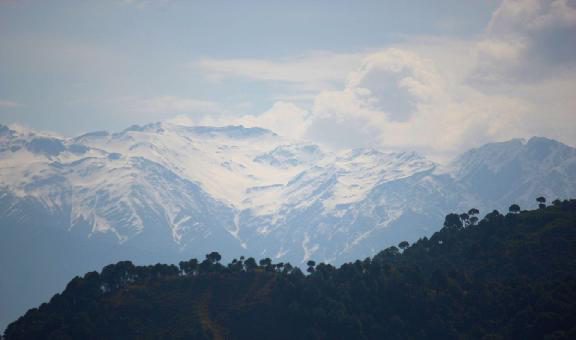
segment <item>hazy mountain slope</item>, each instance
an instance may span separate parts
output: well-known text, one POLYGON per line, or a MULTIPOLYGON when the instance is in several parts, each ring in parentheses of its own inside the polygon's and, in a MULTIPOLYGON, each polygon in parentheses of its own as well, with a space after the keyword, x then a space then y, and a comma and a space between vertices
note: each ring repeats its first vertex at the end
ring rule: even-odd
POLYGON ((479 202, 484 205, 489 204, 499 207, 506 207, 513 201, 525 206, 533 204, 535 197, 543 195, 549 198, 566 198, 573 197, 576 192, 576 149, 550 139, 539 137, 534 137, 526 142, 518 139, 505 142, 488 144, 476 149, 471 150, 458 157, 452 164, 455 170, 453 174, 456 181, 464 186, 466 191, 474 195, 479 202))
POLYGON ((263 261, 258 267, 251 258, 222 265, 217 258, 209 256, 202 262, 182 262, 179 267, 164 265, 141 267, 128 262, 121 262, 71 280, 62 294, 55 295, 48 303, 32 309, 7 328, 6 339, 55 338, 124 338, 249 339, 509 339, 574 339, 576 330, 576 200, 567 200, 542 209, 508 214, 491 213, 477 224, 449 225, 430 237, 421 239, 400 251, 395 247, 387 248, 373 257, 344 264, 338 268, 324 263, 309 267, 310 275, 304 276, 301 271, 285 264, 263 261))

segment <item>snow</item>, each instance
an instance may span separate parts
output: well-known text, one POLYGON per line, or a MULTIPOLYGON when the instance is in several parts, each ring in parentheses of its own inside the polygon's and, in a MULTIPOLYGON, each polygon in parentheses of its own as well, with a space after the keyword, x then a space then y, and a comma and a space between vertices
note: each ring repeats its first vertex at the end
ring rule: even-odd
MULTIPOLYGON (((68 149, 55 155, 32 153, 25 146, 34 138, 58 136, 19 127, 9 136, 1 137, 0 145, 4 151, 0 153, 0 185, 5 186, 20 197, 35 197, 50 210, 57 210, 67 204, 71 204, 71 224, 87 221, 93 225, 92 233, 113 232, 121 242, 143 229, 143 222, 138 209, 145 207, 164 217, 172 229, 172 237, 176 243, 181 243, 183 234, 199 225, 189 216, 181 216, 184 208, 171 193, 161 193, 155 185, 144 179, 136 160, 140 158, 159 164, 182 178, 200 186, 205 193, 238 212, 227 231, 246 248, 246 244, 240 237, 241 229, 239 211, 249 211, 252 216, 269 216, 271 224, 258 227, 257 232, 263 235, 270 233, 273 226, 283 220, 284 215, 295 209, 305 209, 320 200, 327 210, 337 214, 337 206, 362 201, 374 186, 386 181, 401 178, 430 167, 430 163, 414 155, 386 153, 371 149, 359 149, 333 154, 324 153, 317 145, 289 140, 264 129, 236 127, 186 127, 168 123, 157 123, 141 127, 135 126, 118 133, 99 132, 86 134, 77 138, 59 139, 67 149, 72 145, 82 145, 82 152, 73 152, 68 149), (125 230, 115 230, 109 216, 121 215, 125 230), (49 183, 60 176, 64 181, 56 186, 49 183), (15 153, 7 149, 12 146, 20 146, 15 153), (144 194, 135 194, 136 186, 144 194)), ((204 229, 204 236, 210 234, 204 229)))
POLYGON ((309 233, 305 232, 304 234, 304 238, 301 244, 302 248, 304 252, 304 256, 301 262, 304 263, 312 258, 313 254, 319 249, 319 245, 318 244, 310 245, 310 238, 309 233))
MULTIPOLYGON (((182 248, 193 241, 208 239, 217 235, 231 235, 244 250, 269 241, 265 252, 277 258, 303 253, 304 261, 320 254, 327 258, 357 250, 377 231, 388 227, 406 212, 423 213, 428 210, 441 215, 443 207, 434 205, 458 191, 458 200, 469 206, 481 207, 482 198, 465 192, 464 185, 447 186, 443 178, 464 180, 489 165, 488 171, 496 173, 507 168, 509 162, 518 162, 532 184, 550 172, 564 176, 569 183, 576 160, 573 148, 551 145, 549 140, 514 141, 487 146, 471 151, 444 168, 414 153, 364 149, 328 152, 313 144, 287 139, 263 129, 239 127, 187 127, 169 123, 157 123, 140 127, 135 126, 118 133, 91 133, 75 138, 65 138, 20 127, 0 136, 0 196, 6 190, 19 198, 33 198, 53 214, 70 209, 70 228, 88 222, 92 235, 111 232, 121 244, 143 231, 149 214, 169 225, 173 242, 182 248), (35 138, 56 138, 65 149, 60 152, 41 152, 26 145, 35 138), (411 178, 420 173, 416 187, 401 186, 395 191, 378 190, 390 183, 411 178), (534 158, 533 152, 546 152, 547 156, 534 158), (338 248, 328 255, 326 248, 338 248)), ((543 188, 534 184, 522 187, 521 197, 533 200, 532 193, 543 188)), ((567 194, 576 191, 573 187, 560 186, 567 194)), ((502 201, 515 198, 503 196, 502 201)))

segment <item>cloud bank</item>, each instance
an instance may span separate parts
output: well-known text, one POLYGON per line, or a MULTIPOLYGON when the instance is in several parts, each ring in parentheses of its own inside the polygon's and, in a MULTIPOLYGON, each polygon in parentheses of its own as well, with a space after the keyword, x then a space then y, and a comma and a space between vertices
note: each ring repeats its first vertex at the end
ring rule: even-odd
POLYGON ((307 107, 284 101, 275 103, 271 109, 260 115, 250 115, 228 119, 224 117, 205 119, 205 123, 239 123, 249 126, 264 126, 289 137, 309 139, 333 148, 364 147, 368 146, 392 149, 415 149, 440 159, 485 142, 537 135, 545 135, 570 144, 576 144, 575 98, 576 82, 576 0, 505 0, 494 13, 484 32, 472 41, 428 38, 415 39, 389 48, 352 55, 328 53, 278 62, 262 60, 201 60, 198 64, 208 75, 222 79, 229 77, 246 77, 256 81, 293 83, 318 90, 307 107), (340 88, 326 86, 341 81, 340 88))

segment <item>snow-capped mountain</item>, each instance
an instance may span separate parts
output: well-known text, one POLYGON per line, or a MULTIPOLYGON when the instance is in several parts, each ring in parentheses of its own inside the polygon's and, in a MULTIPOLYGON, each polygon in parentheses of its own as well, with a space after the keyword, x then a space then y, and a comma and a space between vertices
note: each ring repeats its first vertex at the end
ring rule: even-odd
POLYGON ((573 197, 576 192, 576 149, 550 139, 539 137, 534 137, 527 141, 516 139, 506 142, 488 144, 482 147, 468 151, 453 162, 455 180, 462 184, 467 192, 474 194, 480 202, 487 206, 501 207, 508 206, 510 202, 533 203, 535 195, 543 195, 549 198, 559 197, 564 198, 573 197))
POLYGON ((216 127, 188 127, 165 123, 157 123, 144 126, 134 126, 118 133, 94 132, 70 139, 21 128, 0 126, 0 265, 6 275, 0 279, 1 298, 17 310, 45 299, 73 276, 117 260, 129 258, 138 262, 176 262, 185 258, 200 257, 214 249, 229 258, 241 255, 272 258, 299 264, 309 259, 338 263, 366 256, 403 240, 411 241, 436 231, 447 213, 476 207, 482 210, 506 207, 512 203, 533 207, 535 197, 544 195, 550 199, 576 197, 576 149, 545 138, 536 138, 489 144, 465 153, 447 166, 441 166, 414 153, 362 149, 328 152, 313 144, 286 139, 268 130, 238 126, 216 127), (29 302, 13 298, 19 294, 28 294, 29 302), (43 279, 43 290, 35 283, 40 275, 43 279), (39 266, 45 269, 42 273, 33 272, 39 266), (34 289, 25 289, 31 279, 34 289))
MULTIPOLYGON (((86 237, 98 239, 103 236, 118 243, 136 243, 147 234, 164 230, 165 246, 181 249, 196 248, 195 242, 218 249, 224 243, 239 251, 302 262, 311 257, 335 262, 360 255, 369 255, 371 250, 361 244, 373 241, 375 236, 396 230, 414 228, 416 224, 402 226, 404 220, 422 216, 428 225, 417 228, 418 237, 430 231, 450 209, 470 207, 504 207, 512 202, 531 204, 535 196, 568 197, 576 193, 576 149, 542 137, 489 144, 463 154, 448 167, 442 167, 414 153, 383 152, 371 149, 358 149, 335 153, 324 152, 316 145, 290 141, 266 129, 236 126, 218 127, 190 127, 164 123, 134 126, 119 133, 95 132, 70 139, 24 129, 0 128, 0 185, 4 199, 11 197, 12 204, 4 208, 3 216, 28 215, 20 208, 21 202, 33 202, 49 216, 60 220, 62 230, 72 230, 82 225, 89 229, 86 237)), ((398 240, 381 235, 377 237, 376 249, 398 240)))
MULTIPOLYGON (((256 254, 290 259, 297 262, 304 261, 320 249, 320 243, 339 237, 343 243, 321 253, 324 260, 336 260, 351 249, 374 225, 352 227, 328 221, 342 219, 354 223, 360 216, 355 208, 378 186, 434 170, 435 164, 413 153, 386 153, 374 150, 360 149, 333 154, 325 153, 316 145, 295 143, 264 129, 235 126, 217 128, 180 126, 165 123, 131 127, 120 133, 95 132, 69 139, 61 139, 28 131, 3 130, 0 158, 0 182, 4 192, 20 200, 34 200, 48 212, 63 219, 61 228, 74 229, 81 225, 89 226, 88 237, 114 236, 118 243, 130 242, 138 236, 160 228, 168 230, 175 248, 195 247, 194 242, 210 243, 218 249, 224 240, 235 239, 238 246, 256 254)), ((399 217, 400 210, 383 213, 375 224, 383 227, 399 217)))

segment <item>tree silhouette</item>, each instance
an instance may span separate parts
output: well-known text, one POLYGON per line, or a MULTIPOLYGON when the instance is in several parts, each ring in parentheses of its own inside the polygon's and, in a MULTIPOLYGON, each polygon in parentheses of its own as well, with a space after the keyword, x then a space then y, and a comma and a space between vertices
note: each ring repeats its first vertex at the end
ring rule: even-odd
POLYGON ((273 271, 272 262, 273 261, 269 258, 264 258, 259 261, 260 266, 264 268, 267 271, 273 271))
POLYGON ((409 242, 405 241, 403 241, 399 243, 398 246, 400 249, 404 250, 410 246, 409 242))
POLYGON ((255 259, 251 257, 244 261, 244 266, 245 264, 246 271, 251 272, 255 270, 257 268, 257 264, 255 259))
POLYGON ((182 274, 183 275, 194 275, 197 273, 198 267, 198 260, 194 258, 187 261, 182 261, 179 263, 179 267, 182 274))
POLYGON ((546 198, 542 196, 541 196, 536 199, 537 203, 538 201, 538 206, 540 209, 544 209, 546 206, 546 198))
POLYGON ((468 212, 468 214, 472 216, 474 215, 478 215, 480 213, 478 209, 474 208, 471 208, 468 212))
POLYGON ((218 264, 222 257, 221 256, 218 252, 212 252, 206 255, 206 260, 210 262, 212 264, 218 264))
POLYGON ((284 267, 284 263, 282 262, 280 262, 274 265, 275 271, 279 272, 283 272, 282 271, 284 267))
POLYGON ((470 225, 475 225, 478 221, 480 219, 476 216, 480 213, 478 209, 474 208, 471 208, 468 212, 469 217, 469 221, 470 225))
POLYGON ((508 209, 510 213, 516 214, 520 212, 521 210, 520 206, 516 204, 512 204, 509 208, 510 209, 508 209))
POLYGON ((445 216, 444 227, 452 229, 459 229, 463 227, 462 221, 459 214, 451 213, 445 216))
POLYGON ((228 269, 229 269, 233 272, 239 272, 243 271, 243 262, 238 260, 234 258, 230 264, 228 264, 228 269))
POLYGON ((485 220, 490 221, 495 221, 502 216, 498 210, 493 210, 493 211, 489 213, 485 216, 485 220))
POLYGON ((283 266, 283 268, 282 273, 285 274, 290 274, 294 268, 290 263, 285 263, 283 266))
POLYGON ((400 255, 399 249, 397 247, 393 246, 392 246, 385 249, 378 254, 380 257, 381 258, 393 258, 399 255, 400 255))
POLYGON ((470 218, 469 214, 465 213, 463 213, 459 215, 462 222, 464 226, 468 226, 470 223, 470 218))
POLYGON ((316 264, 316 262, 312 260, 309 260, 307 263, 308 269, 306 270, 310 273, 314 272, 315 268, 314 268, 316 264))

